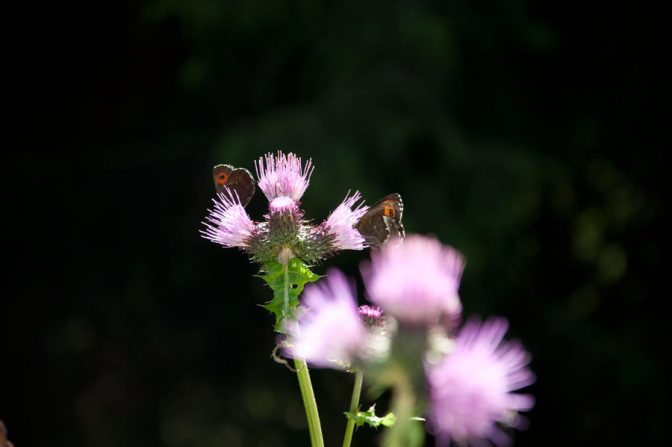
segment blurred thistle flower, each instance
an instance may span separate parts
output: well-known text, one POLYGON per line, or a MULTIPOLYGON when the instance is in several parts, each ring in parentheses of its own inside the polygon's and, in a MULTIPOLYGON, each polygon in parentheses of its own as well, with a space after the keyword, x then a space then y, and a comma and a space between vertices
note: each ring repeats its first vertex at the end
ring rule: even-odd
POLYGON ((204 238, 221 245, 225 247, 236 247, 245 248, 250 246, 250 243, 256 232, 256 225, 249 217, 235 192, 228 191, 219 194, 213 201, 215 205, 214 210, 210 210, 205 223, 206 229, 200 231, 204 238))
POLYGON ((372 261, 363 263, 361 269, 367 291, 372 302, 378 305, 389 315, 403 323, 414 324, 435 324, 445 320, 454 321, 460 317, 462 306, 457 292, 465 262, 461 254, 451 247, 443 245, 435 238, 418 235, 407 236, 403 243, 384 245, 382 249, 371 253, 372 261))
POLYGON ((367 331, 357 307, 354 287, 342 272, 333 268, 323 281, 307 287, 303 296, 303 304, 305 312, 298 322, 287 322, 286 327, 289 345, 286 349, 287 355, 294 358, 301 358, 316 366, 334 368, 347 368, 364 354, 367 341, 367 331))
POLYGON ((518 342, 502 342, 508 327, 507 321, 502 318, 492 318, 483 323, 474 319, 468 321, 460 331, 455 341, 454 350, 437 365, 427 367, 430 398, 429 422, 438 439, 444 443, 454 441, 460 445, 477 442, 488 439, 498 445, 506 445, 510 438, 495 424, 500 423, 520 428, 520 420, 516 420, 517 412, 531 409, 534 403, 533 396, 513 392, 534 382, 534 375, 528 367, 530 356, 518 342))
MULTIPOLYGON (((342 203, 331 213, 327 220, 318 225, 313 225, 304 219, 299 200, 308 186, 314 168, 311 159, 304 163, 293 153, 285 154, 279 150, 276 154, 268 153, 255 162, 258 179, 257 184, 269 201, 269 209, 262 222, 253 222, 247 214, 236 192, 224 183, 216 183, 223 190, 214 201, 215 207, 206 217, 204 224, 206 228, 200 231, 204 238, 226 247, 239 247, 249 253, 254 261, 264 265, 276 261, 284 264, 295 257, 309 264, 314 263, 345 249, 358 250, 365 248, 364 239, 354 226, 368 208, 361 203, 354 206, 361 198, 359 192, 346 196, 342 203)), ((240 174, 237 179, 240 183, 245 180, 240 174)), ((233 172, 246 171, 229 167, 233 172)), ((254 181, 248 173, 248 184, 254 181)))
POLYGON ((303 166, 301 158, 292 153, 286 155, 279 150, 276 156, 270 153, 260 158, 255 164, 258 180, 258 185, 269 201, 279 197, 288 197, 298 202, 307 188, 309 184, 310 177, 314 168, 310 159, 303 166))

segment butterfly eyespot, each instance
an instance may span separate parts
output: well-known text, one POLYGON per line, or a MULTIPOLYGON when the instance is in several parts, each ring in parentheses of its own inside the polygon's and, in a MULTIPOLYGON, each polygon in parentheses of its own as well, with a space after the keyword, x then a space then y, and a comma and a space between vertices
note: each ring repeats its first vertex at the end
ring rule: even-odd
POLYGON ((292 289, 296 289, 298 288, 298 284, 294 283, 292 285, 291 283, 291 287, 292 289))
POLYGON ((217 178, 217 183, 220 185, 225 185, 229 177, 229 175, 225 173, 220 173, 217 178))
POLYGON ((394 218, 395 216, 395 209, 389 206, 385 206, 384 209, 384 214, 385 216, 394 218))

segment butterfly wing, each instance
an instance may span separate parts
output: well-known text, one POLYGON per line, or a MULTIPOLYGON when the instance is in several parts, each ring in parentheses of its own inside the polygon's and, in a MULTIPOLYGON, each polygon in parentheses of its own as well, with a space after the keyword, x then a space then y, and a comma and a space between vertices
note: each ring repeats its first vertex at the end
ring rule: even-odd
POLYGON ((7 438, 7 431, 5 426, 3 422, 0 420, 0 447, 13 447, 13 445, 7 438))
POLYGON ((255 191, 255 182, 253 176, 247 169, 241 168, 235 168, 231 165, 221 164, 213 167, 213 177, 216 190, 219 194, 227 189, 235 191, 239 198, 242 205, 245 206, 249 203, 253 196, 255 191))
POLYGON ((359 220, 355 227, 364 238, 367 244, 372 247, 380 247, 391 238, 403 238, 405 234, 402 222, 403 208, 403 202, 401 197, 397 192, 384 197, 374 204, 359 220))

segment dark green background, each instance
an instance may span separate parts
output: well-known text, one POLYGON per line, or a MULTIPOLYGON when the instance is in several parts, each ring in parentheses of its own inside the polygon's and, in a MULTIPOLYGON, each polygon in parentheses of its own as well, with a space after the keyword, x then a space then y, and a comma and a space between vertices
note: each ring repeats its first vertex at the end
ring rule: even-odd
MULTIPOLYGON (((0 312, 0 412, 17 447, 150 446, 308 446, 296 377, 269 359, 274 343, 271 318, 258 305, 271 297, 243 255, 200 239, 198 231, 213 194, 211 166, 223 162, 252 169, 254 158, 279 148, 313 159, 316 169, 303 203, 308 217, 320 221, 350 190, 361 190, 369 204, 390 191, 403 194, 407 232, 432 234, 463 251, 469 261, 460 291, 467 314, 508 316, 512 337, 520 338, 534 355, 536 408, 529 414, 530 429, 515 434, 516 445, 670 445, 669 319, 661 304, 669 297, 668 218, 663 216, 663 191, 669 176, 668 16, 642 3, 540 2, 429 2, 413 1, 363 2, 153 0, 85 4, 22 5, 5 11, 3 107, 8 114, 2 187, 4 275, 0 312)), ((316 369, 313 374, 329 446, 339 445, 352 377, 316 369)), ((354 276, 366 252, 353 252, 331 259, 315 271, 338 265, 354 276)), ((267 205, 259 193, 248 209, 258 219, 267 205)), ((375 435, 361 430, 354 445, 372 445, 375 435)))

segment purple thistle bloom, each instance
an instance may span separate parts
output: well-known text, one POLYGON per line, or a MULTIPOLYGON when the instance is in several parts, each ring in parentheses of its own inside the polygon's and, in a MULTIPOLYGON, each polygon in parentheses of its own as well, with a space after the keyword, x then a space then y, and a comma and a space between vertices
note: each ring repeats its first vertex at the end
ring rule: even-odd
POLYGON ((258 185, 269 201, 279 197, 285 196, 297 201, 301 198, 309 184, 309 180, 313 170, 312 160, 308 160, 302 167, 302 160, 293 153, 286 155, 279 150, 276 156, 271 153, 269 153, 259 159, 255 164, 258 180, 258 185))
POLYGON ((299 323, 291 323, 286 326, 289 336, 290 346, 286 351, 290 357, 302 358, 316 366, 334 368, 344 367, 360 356, 367 343, 367 332, 356 305, 354 288, 342 272, 333 268, 328 274, 326 279, 317 284, 306 287, 302 300, 306 310, 299 323))
POLYGON ((225 247, 236 247, 247 248, 255 232, 256 228, 254 222, 250 219, 236 194, 227 190, 228 194, 224 192, 217 195, 217 199, 212 199, 215 205, 213 210, 208 210, 208 214, 204 223, 206 230, 200 230, 203 237, 211 241, 219 244, 225 247))
POLYGON ((383 327, 385 323, 383 310, 376 306, 362 305, 358 309, 360 315, 363 319, 367 326, 372 327, 383 327))
POLYGON ((348 197, 349 193, 340 205, 332 212, 324 223, 326 231, 334 237, 334 244, 338 250, 343 250, 347 249, 354 250, 361 250, 365 248, 365 240, 355 227, 356 224, 369 208, 360 203, 353 209, 354 204, 362 198, 360 192, 355 192, 352 196, 348 197))
POLYGON ((532 396, 513 392, 534 382, 534 375, 528 367, 530 356, 518 342, 502 342, 509 324, 502 318, 495 318, 482 323, 474 319, 467 322, 457 336, 453 352, 444 358, 438 365, 428 367, 427 373, 430 393, 430 425, 441 442, 448 443, 452 440, 461 445, 487 439, 498 445, 506 445, 510 438, 495 425, 499 422, 515 426, 521 423, 514 419, 516 412, 530 410, 535 402, 532 396))
POLYGON ((371 301, 383 308, 385 312, 403 322, 414 324, 432 324, 444 320, 453 321, 460 317, 462 306, 457 292, 464 265, 464 259, 453 247, 443 246, 437 239, 413 234, 398 244, 387 244, 379 251, 371 252, 372 259, 371 263, 363 263, 361 270, 371 301))

